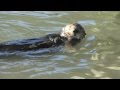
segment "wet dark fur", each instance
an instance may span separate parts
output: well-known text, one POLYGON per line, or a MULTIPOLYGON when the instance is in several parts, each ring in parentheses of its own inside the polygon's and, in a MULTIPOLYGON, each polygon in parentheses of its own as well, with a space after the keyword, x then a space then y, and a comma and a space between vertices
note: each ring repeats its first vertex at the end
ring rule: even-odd
POLYGON ((2 43, 0 43, 0 51, 22 51, 37 50, 43 48, 56 47, 54 46, 64 45, 64 39, 59 36, 61 35, 57 34, 50 34, 44 37, 37 38, 31 39, 18 40, 10 41, 2 43))
MULTIPOLYGON (((66 41, 67 43, 68 41, 67 38, 59 36, 61 35, 59 34, 50 34, 48 35, 47 35, 44 37, 29 39, 17 40, 11 41, 0 43, 0 52, 3 51, 7 51, 11 52, 16 51, 25 51, 36 50, 45 48, 56 47, 56 46, 65 45, 66 41)), ((73 38, 70 42, 69 40, 69 43, 73 46, 77 44, 79 42, 85 37, 86 33, 85 33, 84 29, 77 24, 75 25, 78 25, 79 29, 83 29, 81 31, 81 35, 80 39, 73 38)))

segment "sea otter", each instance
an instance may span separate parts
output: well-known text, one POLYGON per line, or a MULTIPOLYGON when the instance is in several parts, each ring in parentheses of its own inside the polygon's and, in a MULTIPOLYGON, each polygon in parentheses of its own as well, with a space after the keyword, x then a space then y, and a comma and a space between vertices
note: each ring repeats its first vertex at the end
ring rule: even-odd
POLYGON ((25 51, 36 50, 45 48, 56 47, 62 45, 64 46, 67 42, 68 43, 72 46, 76 45, 78 43, 84 38, 86 34, 84 29, 80 24, 76 23, 72 24, 69 24, 62 28, 61 32, 59 33, 57 33, 49 34, 43 37, 30 39, 17 40, 4 42, 2 43, 0 43, 0 52, 3 51, 1 52, 6 51, 10 52, 19 51, 25 51))

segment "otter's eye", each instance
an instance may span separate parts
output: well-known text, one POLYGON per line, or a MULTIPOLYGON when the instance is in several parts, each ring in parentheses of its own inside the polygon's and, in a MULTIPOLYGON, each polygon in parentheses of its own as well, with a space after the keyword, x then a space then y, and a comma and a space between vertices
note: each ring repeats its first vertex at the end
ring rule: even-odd
POLYGON ((74 33, 78 33, 78 30, 74 30, 74 33))

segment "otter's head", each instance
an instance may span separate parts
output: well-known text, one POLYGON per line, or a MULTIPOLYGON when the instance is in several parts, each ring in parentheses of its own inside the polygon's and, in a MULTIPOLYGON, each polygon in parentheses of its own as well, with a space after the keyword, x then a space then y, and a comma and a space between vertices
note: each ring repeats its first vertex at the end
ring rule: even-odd
POLYGON ((80 24, 76 23, 74 24, 69 24, 64 27, 63 27, 62 31, 60 35, 62 36, 60 37, 66 37, 70 42, 72 39, 76 39, 80 40, 84 38, 86 34, 84 29, 80 24))

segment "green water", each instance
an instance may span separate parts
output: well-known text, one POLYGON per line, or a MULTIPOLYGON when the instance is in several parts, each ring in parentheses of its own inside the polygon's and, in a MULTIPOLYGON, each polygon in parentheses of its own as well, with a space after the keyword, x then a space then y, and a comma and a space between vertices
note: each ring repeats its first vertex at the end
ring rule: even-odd
POLYGON ((64 11, 25 11, 0 11, 0 42, 4 42, 5 41, 21 39, 30 38, 40 37, 45 35, 49 33, 58 32, 67 24, 77 22, 81 24, 84 27, 87 34, 86 38, 79 44, 78 45, 74 47, 74 50, 65 48, 61 48, 61 50, 54 52, 50 52, 41 54, 38 52, 34 54, 17 53, 17 55, 6 56, 2 56, 2 52, 1 54, 0 59, 0 78, 28 78, 32 79, 37 78, 37 79, 46 78, 51 78, 56 79, 54 78, 62 79, 60 78, 67 79, 77 79, 82 78, 80 79, 89 78, 97 78, 101 79, 108 78, 120 78, 120 12, 116 11, 82 11, 73 11, 75 12, 69 11, 70 12, 64 11))

